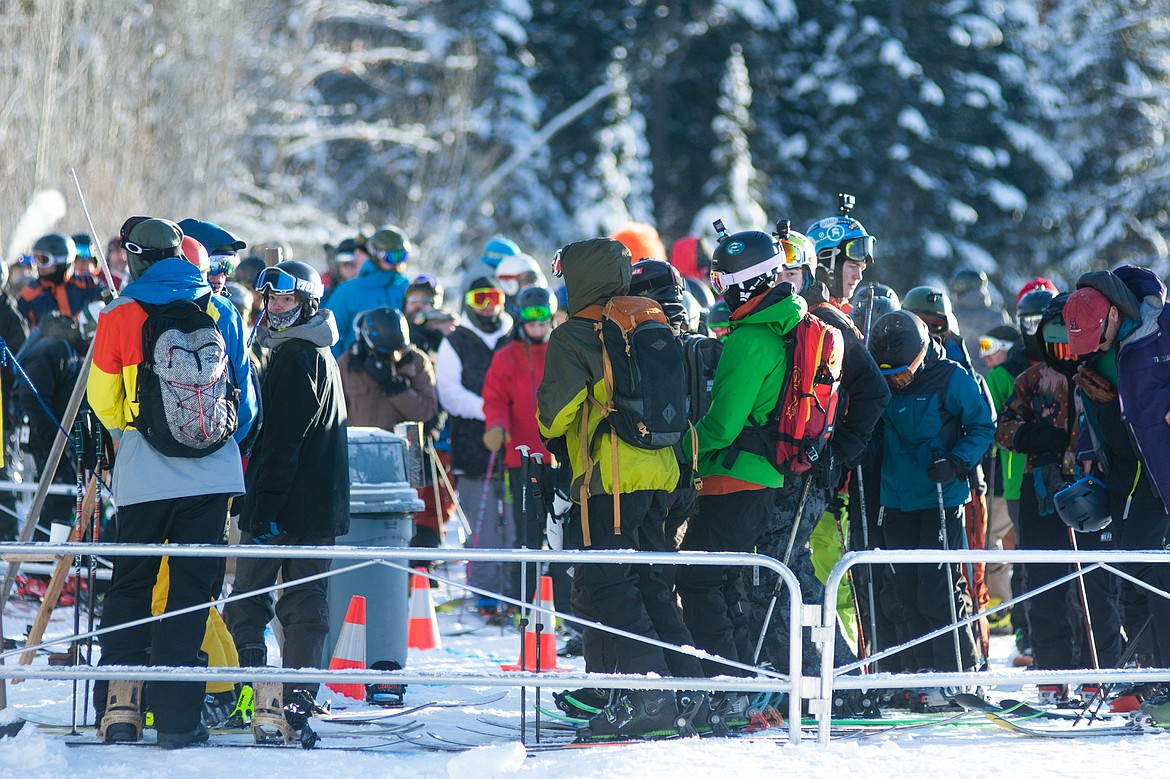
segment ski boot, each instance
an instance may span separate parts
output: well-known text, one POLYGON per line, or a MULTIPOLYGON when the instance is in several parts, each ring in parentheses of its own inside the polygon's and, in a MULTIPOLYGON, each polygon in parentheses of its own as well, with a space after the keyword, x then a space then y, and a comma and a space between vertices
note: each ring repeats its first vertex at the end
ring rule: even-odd
POLYGON ((238 689, 235 707, 223 723, 225 728, 234 729, 243 729, 250 726, 254 713, 254 695, 252 686, 246 684, 238 685, 238 689))
POLYGON ((1139 709, 1131 715, 1136 722, 1144 726, 1164 728, 1170 725, 1170 697, 1164 693, 1150 696, 1141 703, 1139 709))
POLYGON ((141 705, 144 682, 118 680, 111 680, 108 685, 107 702, 98 730, 99 739, 106 743, 128 743, 140 741, 142 737, 143 721, 141 705))
MULTIPOLYGON (((375 705, 392 708, 403 706, 405 693, 407 685, 391 683, 372 683, 365 685, 366 697, 367 702, 375 705)), ((371 670, 401 671, 401 665, 395 661, 377 661, 370 666, 371 670)))
POLYGON ((832 719, 876 719, 881 717, 878 699, 874 690, 841 690, 835 692, 833 702, 832 719))
POLYGON ((1128 686, 1120 691, 1109 701, 1109 708, 1111 712, 1124 714, 1140 710, 1141 704, 1147 700, 1155 699, 1166 692, 1157 685, 1145 683, 1128 686))
POLYGON ((713 735, 728 736, 737 731, 759 729, 766 729, 770 725, 767 712, 776 711, 771 705, 771 694, 764 694, 759 702, 761 706, 756 706, 748 696, 742 693, 728 691, 715 693, 711 698, 710 706, 711 710, 710 722, 713 735))
POLYGON ((578 731, 578 741, 664 738, 677 735, 678 709, 674 693, 669 691, 653 690, 639 690, 626 693, 589 720, 588 725, 578 731))
POLYGON ((254 711, 251 721, 251 730, 256 744, 274 743, 279 744, 291 744, 297 740, 297 734, 285 715, 283 697, 283 682, 260 682, 253 685, 254 711))
POLYGON ((688 692, 680 691, 675 695, 678 714, 675 720, 675 724, 680 736, 698 736, 702 734, 709 734, 713 732, 713 714, 710 695, 702 692, 688 692))
POLYGON ((594 688, 581 688, 581 689, 552 694, 557 708, 570 718, 587 720, 594 716, 610 703, 610 696, 605 690, 594 688))
POLYGON ((1073 702, 1069 699, 1069 689, 1067 685, 1061 684, 1040 684, 1038 687, 1038 703, 1045 706, 1051 706, 1059 708, 1070 708, 1073 702))
POLYGON ((919 688, 911 692, 910 711, 914 713, 941 713, 962 711, 962 707, 954 703, 954 696, 964 690, 951 686, 940 686, 936 687, 919 688))

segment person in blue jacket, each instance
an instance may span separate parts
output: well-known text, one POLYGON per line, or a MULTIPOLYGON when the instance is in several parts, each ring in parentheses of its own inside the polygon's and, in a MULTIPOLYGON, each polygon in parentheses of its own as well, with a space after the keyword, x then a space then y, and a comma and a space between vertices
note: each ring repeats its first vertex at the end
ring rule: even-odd
MULTIPOLYGON (((960 366, 944 356, 941 345, 930 337, 925 323, 909 310, 887 313, 872 328, 868 347, 891 388, 891 399, 883 414, 881 489, 885 536, 890 549, 940 549, 944 527, 949 549, 963 548, 963 506, 972 498, 967 475, 992 446, 995 429, 991 413, 974 378, 960 366)), ((959 620, 970 614, 970 596, 958 565, 952 565, 949 584, 946 568, 934 565, 896 564, 893 579, 898 598, 907 609, 907 634, 918 637, 948 624, 952 620, 948 598, 953 599, 959 620)), ((970 626, 959 628, 962 669, 957 669, 953 637, 949 632, 907 650, 921 669, 970 670, 978 665, 980 658, 970 626)), ((948 702, 925 700, 927 707, 948 702)))
POLYGON ((392 224, 377 229, 367 241, 367 250, 370 256, 360 269, 358 276, 337 286, 329 297, 327 308, 332 311, 339 331, 339 339, 332 349, 335 358, 341 355, 355 342, 354 321, 359 313, 381 307, 388 307, 398 310, 403 308, 405 292, 412 280, 405 275, 407 259, 412 249, 411 242, 402 229, 392 224))

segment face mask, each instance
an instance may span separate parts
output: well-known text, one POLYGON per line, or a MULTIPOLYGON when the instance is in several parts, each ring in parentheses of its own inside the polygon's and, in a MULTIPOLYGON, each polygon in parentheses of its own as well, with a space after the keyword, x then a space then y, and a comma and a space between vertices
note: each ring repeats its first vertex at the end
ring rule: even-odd
POLYGON ((271 330, 278 331, 283 330, 296 324, 300 318, 303 307, 303 304, 299 304, 292 309, 283 313, 277 314, 268 309, 266 319, 271 330))

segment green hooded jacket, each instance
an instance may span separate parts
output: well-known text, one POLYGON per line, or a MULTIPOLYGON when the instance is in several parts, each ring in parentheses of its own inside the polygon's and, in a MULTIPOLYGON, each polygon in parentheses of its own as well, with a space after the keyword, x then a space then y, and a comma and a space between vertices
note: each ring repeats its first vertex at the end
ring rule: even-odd
MULTIPOLYGON (((608 399, 604 388, 601 342, 593 321, 575 315, 588 306, 607 302, 611 298, 628 294, 631 278, 631 254, 620 242, 611 239, 597 238, 568 245, 561 251, 561 269, 565 281, 570 319, 553 330, 547 347, 544 376, 537 392, 537 419, 541 435, 547 440, 564 436, 573 475, 572 498, 578 502, 585 469, 582 460, 580 424, 588 392, 603 406, 608 399)), ((673 449, 645 450, 619 440, 617 446, 620 491, 674 490, 679 478, 679 466, 673 449)), ((588 436, 592 442, 590 456, 595 465, 589 489, 591 495, 612 494, 613 477, 608 436, 593 436, 603 416, 594 409, 588 416, 588 436)))
MULTIPOLYGON (((727 450, 748 424, 764 424, 780 397, 788 370, 789 359, 785 336, 807 312, 807 305, 800 296, 791 294, 791 285, 781 285, 741 306, 732 315, 731 328, 715 373, 710 410, 697 424, 700 477, 725 475, 765 487, 782 487, 785 479, 764 456, 741 451, 730 468, 723 466, 727 450)), ((689 437, 684 437, 684 454, 690 458, 691 449, 689 437)))

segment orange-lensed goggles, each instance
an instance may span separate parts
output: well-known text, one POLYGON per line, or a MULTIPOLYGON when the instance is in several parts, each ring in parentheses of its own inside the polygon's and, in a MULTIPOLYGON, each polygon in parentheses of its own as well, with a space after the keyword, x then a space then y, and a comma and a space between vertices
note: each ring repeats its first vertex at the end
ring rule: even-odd
POLYGON ((502 290, 495 288, 481 288, 468 291, 465 296, 465 301, 468 306, 474 309, 479 310, 502 306, 505 300, 505 295, 502 290))

